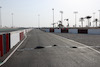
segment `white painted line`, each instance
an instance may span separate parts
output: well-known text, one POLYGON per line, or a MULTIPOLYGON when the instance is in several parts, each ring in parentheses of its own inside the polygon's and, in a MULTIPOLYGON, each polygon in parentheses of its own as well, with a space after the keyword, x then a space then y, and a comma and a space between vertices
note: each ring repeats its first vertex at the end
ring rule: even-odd
MULTIPOLYGON (((66 38, 66 39, 72 42, 74 42, 78 44, 80 44, 88 48, 89 48, 94 51, 100 54, 100 51, 96 50, 93 48, 84 44, 78 42, 73 40, 69 39, 66 38)), ((65 38, 65 37, 60 36, 55 34, 52 34, 63 38, 65 38)))
POLYGON ((17 46, 7 58, 0 64, 1 67, 4 63, 8 62, 7 61, 14 53, 19 47, 25 40, 27 38, 26 34, 25 37, 23 41, 17 46))
POLYGON ((96 52, 100 54, 100 52, 91 47, 81 43, 77 42, 73 40, 67 39, 70 41, 80 44, 87 47, 87 48, 91 48, 90 49, 95 51, 96 52))
POLYGON ((45 48, 49 48, 53 46, 45 46, 45 48))

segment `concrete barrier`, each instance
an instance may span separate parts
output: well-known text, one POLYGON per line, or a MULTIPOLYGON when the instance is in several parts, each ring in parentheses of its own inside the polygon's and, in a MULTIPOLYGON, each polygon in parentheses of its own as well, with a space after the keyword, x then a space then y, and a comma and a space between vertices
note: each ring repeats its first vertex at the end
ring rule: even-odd
POLYGON ((78 33, 83 34, 88 34, 88 29, 78 29, 78 33))
POLYGON ((88 29, 88 34, 100 34, 100 29, 88 29))
POLYGON ((61 31, 61 33, 68 33, 68 28, 62 28, 61 31))
POLYGON ((6 53, 9 52, 10 48, 10 33, 7 33, 6 36, 6 53))
POLYGON ((61 29, 54 29, 54 32, 57 33, 61 33, 61 29))
POLYGON ((41 28, 42 31, 48 32, 61 33, 67 33, 80 34, 100 34, 100 29, 96 29, 98 28, 94 29, 82 28, 76 28, 78 29, 73 28, 67 29, 69 28, 63 28, 59 29, 55 28, 56 29, 50 28, 42 28, 44 29, 41 28))
POLYGON ((45 32, 50 32, 50 29, 44 29, 45 32))
POLYGON ((8 52, 9 52, 9 50, 13 48, 17 43, 24 39, 24 37, 28 32, 32 30, 33 29, 25 29, 23 30, 17 31, 6 33, 1 33, 0 36, 0 55, 1 57, 8 52))
POLYGON ((2 58, 3 54, 3 36, 4 35, 0 34, 0 55, 2 58))
POLYGON ((6 50, 7 52, 6 47, 7 47, 6 44, 6 34, 3 34, 3 54, 6 54, 6 50))
POLYGON ((70 29, 69 28, 68 33, 78 34, 78 29, 70 29))
POLYGON ((12 32, 10 37, 11 39, 11 47, 12 49, 14 45, 15 46, 20 40, 20 37, 19 32, 12 32))
POLYGON ((20 41, 23 40, 24 36, 24 32, 20 32, 20 41))
POLYGON ((54 28, 50 28, 50 32, 54 32, 54 28))

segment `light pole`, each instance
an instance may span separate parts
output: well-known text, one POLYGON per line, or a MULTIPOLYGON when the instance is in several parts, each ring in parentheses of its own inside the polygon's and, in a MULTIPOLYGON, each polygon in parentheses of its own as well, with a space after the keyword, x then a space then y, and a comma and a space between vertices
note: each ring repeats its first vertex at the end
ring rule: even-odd
POLYGON ((12 17, 12 29, 13 27, 13 15, 15 14, 11 13, 12 17))
POLYGON ((75 28, 77 25, 77 19, 76 14, 79 12, 76 11, 74 12, 75 16, 75 28))
POLYGON ((2 23, 1 16, 1 9, 2 7, 0 5, 0 27, 2 27, 2 23))
POLYGON ((69 19, 63 19, 67 21, 67 27, 69 27, 69 19))
POLYGON ((60 11, 61 15, 61 25, 63 22, 63 11, 60 11))
POLYGON ((100 25, 100 10, 98 10, 99 12, 99 27, 100 25))
POLYGON ((40 28, 40 14, 38 14, 38 28, 40 28))
POLYGON ((93 14, 93 27, 94 27, 95 15, 95 11, 93 14))
POLYGON ((53 29, 54 27, 54 8, 52 8, 53 14, 53 29))

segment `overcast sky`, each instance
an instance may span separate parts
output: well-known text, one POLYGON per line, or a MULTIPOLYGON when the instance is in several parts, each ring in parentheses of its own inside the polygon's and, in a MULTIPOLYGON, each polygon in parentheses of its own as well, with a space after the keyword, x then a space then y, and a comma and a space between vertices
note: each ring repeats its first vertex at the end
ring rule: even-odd
MULTIPOLYGON (((37 27, 38 25, 38 14, 40 14, 40 26, 43 27, 49 27, 53 25, 51 25, 52 23, 52 8, 54 8, 55 14, 55 22, 58 22, 61 18, 60 10, 61 11, 63 11, 63 19, 67 19, 68 17, 70 26, 73 26, 75 23, 75 14, 72 12, 77 11, 78 11, 77 18, 77 26, 80 25, 79 18, 82 17, 89 16, 87 15, 93 16, 93 12, 97 13, 95 14, 95 18, 99 18, 99 11, 97 10, 100 10, 100 0, 0 0, 0 6, 2 6, 1 12, 2 16, 1 14, 2 20, 2 25, 5 26, 9 26, 9 28, 12 24, 12 17, 11 13, 15 14, 13 15, 14 17, 14 26, 18 26, 22 27, 20 26, 27 27, 37 27)), ((63 21, 64 26, 66 26, 66 21, 63 21)), ((86 21, 85 20, 84 25, 86 25, 86 21)), ((92 19, 93 19, 92 17, 91 21, 92 23, 92 19)))

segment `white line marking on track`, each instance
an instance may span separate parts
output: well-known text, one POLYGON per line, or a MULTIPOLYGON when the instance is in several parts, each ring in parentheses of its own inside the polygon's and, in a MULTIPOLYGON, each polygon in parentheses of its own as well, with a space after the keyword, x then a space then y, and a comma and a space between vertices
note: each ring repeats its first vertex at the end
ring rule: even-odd
POLYGON ((49 48, 53 46, 45 46, 45 48, 49 48))
POLYGON ((8 62, 7 61, 14 53, 25 40, 26 40, 27 36, 25 34, 25 37, 23 41, 17 46, 7 58, 0 64, 1 67, 4 63, 8 62))
POLYGON ((90 49, 95 51, 96 52, 100 54, 100 52, 91 47, 86 45, 73 40, 67 39, 70 41, 80 44, 87 47, 87 48, 91 48, 90 49))
MULTIPOLYGON (((84 44, 77 42, 77 41, 66 38, 68 40, 72 42, 74 42, 78 44, 80 44, 88 48, 89 48, 94 51, 100 54, 100 51, 96 50, 93 48, 84 44)), ((59 35, 54 34, 54 35, 59 36, 59 35)), ((60 37, 65 38, 65 37, 60 36, 60 37)))

